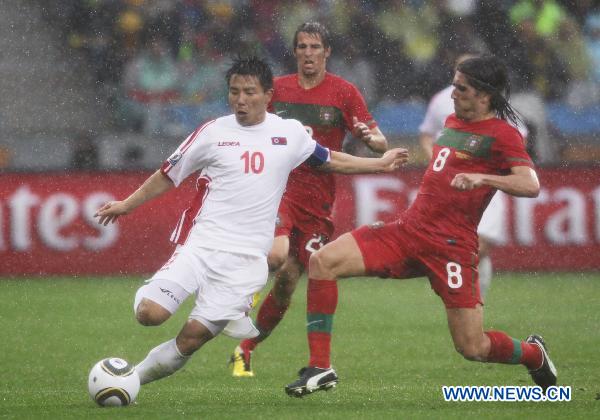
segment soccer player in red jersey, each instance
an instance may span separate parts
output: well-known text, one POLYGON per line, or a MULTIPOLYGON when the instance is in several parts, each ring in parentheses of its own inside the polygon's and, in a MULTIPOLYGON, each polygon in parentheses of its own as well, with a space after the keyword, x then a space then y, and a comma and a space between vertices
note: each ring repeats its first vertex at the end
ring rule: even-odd
MULTIPOLYGON (((347 131, 375 152, 386 152, 387 142, 367 108, 365 101, 356 87, 345 80, 326 71, 326 62, 331 53, 329 32, 321 23, 308 22, 299 26, 293 40, 294 55, 297 61, 297 73, 276 77, 274 83, 274 94, 268 110, 284 118, 293 118, 302 122, 311 136, 321 144, 331 150, 340 151, 347 131)), ((303 164, 291 173, 279 210, 274 243, 268 258, 270 269, 275 270, 273 287, 261 305, 256 318, 256 325, 261 333, 256 338, 243 340, 232 354, 233 376, 240 377, 254 376, 250 364, 251 353, 259 343, 265 340, 285 315, 300 277, 308 263, 310 254, 325 245, 334 232, 331 215, 335 197, 335 180, 333 175, 316 171, 303 164)))
POLYGON ((453 81, 454 113, 447 118, 444 129, 433 148, 433 154, 414 203, 393 223, 364 226, 343 235, 311 255, 309 264, 308 321, 307 327, 310 355, 308 367, 301 369, 298 380, 286 386, 286 393, 300 397, 315 391, 330 388, 337 384, 338 378, 330 363, 330 346, 332 323, 337 303, 336 279, 368 275, 397 278, 428 277, 432 288, 441 298, 445 305, 450 333, 457 351, 471 361, 517 364, 526 366, 535 382, 544 389, 556 383, 556 370, 548 355, 544 342, 538 335, 532 335, 522 342, 500 331, 484 331, 482 301, 480 295, 477 269, 478 257, 477 224, 496 189, 515 196, 537 197, 540 187, 532 162, 525 149, 522 135, 505 120, 515 122, 519 119, 508 102, 509 90, 507 70, 499 60, 492 56, 469 58, 458 65, 453 81))

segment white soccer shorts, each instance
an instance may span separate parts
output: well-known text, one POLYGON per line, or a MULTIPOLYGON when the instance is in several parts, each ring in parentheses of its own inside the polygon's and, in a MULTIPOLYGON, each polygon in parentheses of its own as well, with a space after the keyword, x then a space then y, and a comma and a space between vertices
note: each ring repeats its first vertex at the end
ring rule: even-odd
MULTIPOLYGON (((183 301, 192 293, 196 294, 195 304, 189 317, 202 323, 215 335, 221 332, 230 321, 246 319, 252 307, 253 295, 261 290, 266 283, 268 275, 267 257, 241 254, 190 246, 186 244, 177 248, 172 257, 139 291, 136 297, 136 305, 144 297, 156 302, 171 312, 175 312, 183 301)), ((247 326, 245 320, 241 324, 247 326)), ((247 333, 253 334, 254 330, 247 333)))

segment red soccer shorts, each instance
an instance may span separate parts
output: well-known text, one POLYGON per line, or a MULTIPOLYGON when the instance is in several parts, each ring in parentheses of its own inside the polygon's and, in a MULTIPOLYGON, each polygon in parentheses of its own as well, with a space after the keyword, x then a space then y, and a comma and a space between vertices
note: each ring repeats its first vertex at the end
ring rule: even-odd
POLYGON ((432 288, 441 298, 447 308, 474 308, 477 304, 481 304, 477 267, 478 261, 477 254, 450 244, 443 244, 435 243, 417 229, 408 227, 406 222, 401 220, 393 223, 363 226, 351 232, 357 242, 362 254, 367 273, 372 275, 402 279, 424 276, 428 277, 432 288))
POLYGON ((330 219, 317 216, 309 213, 284 198, 280 204, 275 232, 275 236, 287 236, 290 241, 290 255, 295 255, 306 270, 308 267, 308 262, 311 254, 322 247, 328 242, 332 235, 334 230, 334 226, 330 219))

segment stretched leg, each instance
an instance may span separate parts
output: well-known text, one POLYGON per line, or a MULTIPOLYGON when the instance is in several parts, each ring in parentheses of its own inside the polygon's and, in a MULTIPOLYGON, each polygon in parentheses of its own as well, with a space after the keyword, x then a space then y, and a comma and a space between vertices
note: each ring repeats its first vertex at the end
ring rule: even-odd
MULTIPOLYGON (((172 313, 176 312, 181 303, 189 296, 188 292, 175 282, 163 279, 156 279, 138 289, 134 301, 134 309, 137 321, 146 326, 154 326, 159 325, 169 319, 172 313)), ((136 366, 142 384, 170 375, 183 366, 195 349, 187 341, 183 347, 175 338, 163 343, 151 350, 144 360, 136 366)), ((205 334, 201 331, 194 331, 200 338, 205 334)))
POLYGON ((302 266, 296 257, 290 256, 281 268, 275 272, 273 287, 261 305, 256 318, 256 325, 260 332, 259 336, 242 342, 241 347, 245 350, 253 351, 256 345, 266 339, 283 318, 291 302, 291 298, 297 286, 300 277, 303 271, 302 266))
POLYGON ((311 255, 309 262, 309 281, 307 293, 307 329, 310 355, 309 366, 301 370, 299 379, 286 387, 286 391, 289 395, 300 397, 318 390, 331 388, 338 382, 337 376, 330 363, 330 345, 334 314, 337 306, 338 294, 336 281, 338 277, 347 277, 365 274, 365 267, 362 254, 355 239, 350 233, 346 233, 311 255))
POLYGON ((255 323, 260 335, 254 338, 242 340, 231 357, 233 367, 232 376, 237 377, 254 377, 251 367, 251 354, 258 344, 266 339, 283 318, 288 308, 299 278, 302 272, 302 267, 295 257, 288 255, 290 246, 289 237, 285 235, 275 236, 273 245, 267 259, 270 271, 275 270, 273 287, 261 304, 258 311, 255 323))
POLYGON ((138 364, 136 367, 142 385, 157 380, 172 374, 184 366, 193 353, 214 337, 210 330, 200 322, 194 319, 189 319, 181 330, 176 338, 163 343, 151 350, 143 361, 138 364))
MULTIPOLYGON (((201 328, 190 326, 188 321, 177 338, 163 343, 151 350, 144 360, 136 366, 142 385, 169 375, 181 368, 187 361, 190 355, 206 341, 205 333, 201 328), (197 338, 195 342, 188 338, 194 334, 197 338)), ((141 287, 136 294, 134 305, 137 320, 143 325, 148 326, 160 325, 165 321, 177 310, 179 306, 190 294, 175 282, 159 279, 151 282, 141 287)))
POLYGON ((556 371, 548 356, 543 340, 537 336, 530 336, 525 342, 515 339, 500 331, 483 331, 483 308, 480 304, 474 308, 447 308, 448 324, 455 348, 465 359, 473 361, 509 364, 523 364, 530 372, 535 382, 545 390, 548 386, 556 384, 556 371))
POLYGON ((337 306, 338 294, 336 281, 338 277, 345 277, 361 275, 365 272, 362 254, 353 236, 348 232, 312 255, 309 261, 309 280, 307 296, 307 328, 310 354, 309 367, 330 368, 330 345, 333 317, 337 306))
POLYGON ((274 283, 273 287, 261 305, 258 312, 256 320, 256 325, 260 332, 259 336, 242 342, 240 346, 244 351, 253 351, 257 344, 261 342, 269 336, 283 318, 289 306, 291 299, 303 270, 302 266, 296 257, 292 256, 288 256, 290 246, 288 236, 279 236, 275 238, 274 244, 268 258, 270 263, 269 267, 275 267, 273 263, 282 263, 278 265, 274 275, 274 283))
POLYGON ((275 267, 277 262, 286 261, 277 270, 274 275, 274 286, 261 305, 256 318, 256 322, 259 332, 258 336, 241 342, 239 346, 235 349, 231 361, 233 365, 233 376, 240 377, 250 377, 254 375, 251 366, 251 355, 256 346, 267 338, 283 318, 290 305, 292 296, 297 286, 300 277, 309 260, 310 254, 324 246, 327 241, 329 228, 326 222, 320 228, 324 233, 310 233, 315 229, 312 225, 306 233, 298 229, 294 229, 276 237, 268 259, 271 269, 275 267))
POLYGON ((483 332, 483 308, 480 304, 473 308, 447 308, 447 315, 448 324, 455 348, 460 354, 468 360, 484 362, 487 361, 490 351, 491 345, 489 337, 483 332))
POLYGON ((242 340, 239 345, 234 351, 231 360, 233 367, 232 375, 235 377, 250 377, 255 376, 251 367, 251 359, 252 353, 259 343, 268 338, 271 333, 285 316, 291 302, 291 297, 295 290, 302 272, 302 266, 295 257, 290 256, 284 265, 275 274, 275 278, 273 287, 262 303, 256 317, 255 324, 260 334, 253 338, 242 340))

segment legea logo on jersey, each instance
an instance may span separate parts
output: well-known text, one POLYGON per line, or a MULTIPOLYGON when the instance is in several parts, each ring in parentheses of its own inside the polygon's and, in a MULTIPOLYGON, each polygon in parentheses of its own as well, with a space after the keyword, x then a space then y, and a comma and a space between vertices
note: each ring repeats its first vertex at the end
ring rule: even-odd
POLYGON ((173 166, 177 164, 177 163, 182 157, 182 153, 178 151, 177 151, 171 155, 167 160, 169 163, 169 164, 173 166))
POLYGON ((271 138, 272 142, 272 145, 287 145, 287 138, 285 137, 273 137, 271 138))
POLYGON ((219 141, 218 144, 218 146, 223 147, 238 147, 240 146, 240 142, 238 141, 219 141))

